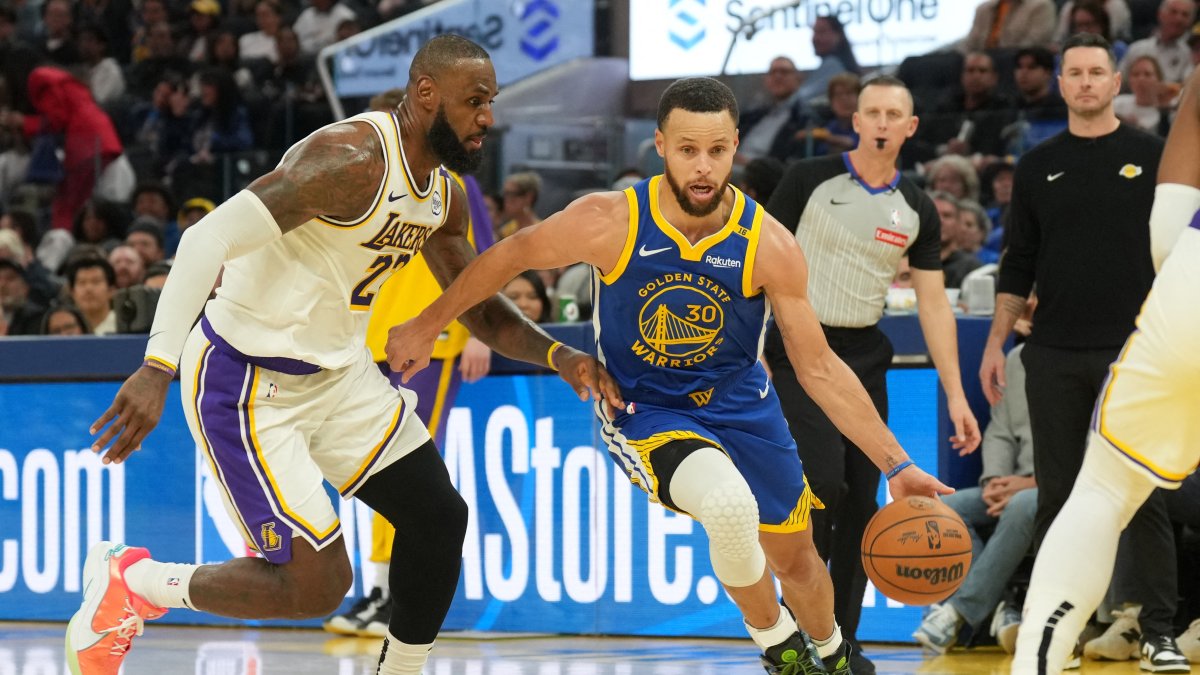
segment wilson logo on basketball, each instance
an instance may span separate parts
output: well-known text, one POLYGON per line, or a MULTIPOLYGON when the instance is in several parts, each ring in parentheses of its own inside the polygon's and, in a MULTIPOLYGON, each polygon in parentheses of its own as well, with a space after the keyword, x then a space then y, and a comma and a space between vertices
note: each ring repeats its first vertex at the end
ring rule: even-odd
POLYGON ((952 565, 940 567, 915 567, 897 563, 896 568, 896 577, 921 580, 922 579, 935 586, 950 582, 954 582, 962 578, 965 572, 963 563, 956 563, 952 565))
POLYGON ((875 240, 894 246, 903 247, 907 244, 908 236, 904 234, 882 228, 877 228, 875 232, 875 240))

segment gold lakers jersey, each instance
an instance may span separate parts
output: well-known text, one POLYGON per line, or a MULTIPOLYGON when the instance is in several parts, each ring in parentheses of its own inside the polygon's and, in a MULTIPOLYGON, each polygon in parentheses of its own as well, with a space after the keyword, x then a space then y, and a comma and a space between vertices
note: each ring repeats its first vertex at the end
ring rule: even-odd
POLYGON ((237 350, 249 356, 292 358, 331 370, 349 365, 363 354, 368 317, 380 288, 395 270, 402 268, 417 254, 428 237, 443 224, 450 207, 451 185, 445 170, 440 167, 418 181, 412 176, 402 147, 399 120, 389 112, 368 112, 334 124, 365 123, 377 134, 384 150, 385 174, 371 207, 355 220, 342 221, 326 216, 312 219, 268 246, 226 263, 222 285, 204 311, 214 330, 237 350))

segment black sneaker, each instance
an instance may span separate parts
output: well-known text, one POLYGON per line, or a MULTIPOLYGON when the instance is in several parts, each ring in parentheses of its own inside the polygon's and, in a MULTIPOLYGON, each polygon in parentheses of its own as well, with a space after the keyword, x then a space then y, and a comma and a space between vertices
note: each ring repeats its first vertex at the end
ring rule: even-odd
POLYGON ((386 598, 382 601, 373 605, 374 612, 368 616, 362 617, 361 623, 356 635, 363 637, 382 638, 387 637, 393 606, 390 598, 386 598))
POLYGON ((769 675, 822 675, 826 672, 823 663, 809 637, 801 631, 797 631, 789 638, 780 644, 770 648, 761 656, 761 662, 769 675))
POLYGON ((323 627, 326 631, 344 635, 358 635, 358 631, 364 626, 363 621, 375 613, 379 605, 388 603, 387 599, 383 597, 382 589, 375 587, 370 594, 357 600, 345 613, 334 616, 324 622, 323 627))
POLYGON ((858 645, 854 645, 849 654, 849 666, 854 675, 875 675, 876 669, 874 663, 867 658, 858 645))
POLYGON ((831 675, 853 675, 858 671, 852 671, 851 663, 853 659, 852 655, 854 651, 849 641, 843 639, 841 646, 831 655, 823 659, 824 670, 831 675))
POLYGON ((1167 636, 1145 636, 1141 643, 1141 658, 1139 666, 1142 671, 1157 673, 1190 673, 1190 667, 1188 659, 1182 654, 1173 637, 1167 636))

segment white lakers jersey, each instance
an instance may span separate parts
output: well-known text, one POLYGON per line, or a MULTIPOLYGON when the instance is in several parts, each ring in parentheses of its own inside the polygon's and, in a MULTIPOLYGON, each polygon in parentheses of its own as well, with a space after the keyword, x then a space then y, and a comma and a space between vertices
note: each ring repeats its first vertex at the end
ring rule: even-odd
POLYGON ((430 235, 446 221, 451 191, 446 173, 440 167, 424 178, 425 191, 418 190, 407 163, 400 140, 399 119, 387 112, 368 112, 334 124, 368 123, 380 138, 387 170, 370 209, 354 221, 340 221, 327 216, 312 219, 268 246, 226 263, 216 298, 208 302, 205 313, 214 330, 237 350, 249 356, 291 358, 329 369, 345 367, 363 355, 368 317, 377 291, 396 269, 400 269, 417 253, 430 235))

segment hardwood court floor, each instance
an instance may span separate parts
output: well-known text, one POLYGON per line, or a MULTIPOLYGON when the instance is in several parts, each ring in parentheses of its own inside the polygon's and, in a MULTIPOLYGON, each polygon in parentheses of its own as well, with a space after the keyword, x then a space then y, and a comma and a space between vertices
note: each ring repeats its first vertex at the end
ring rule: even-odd
MULTIPOLYGON (((614 638, 448 634, 440 638, 426 671, 426 675, 762 675, 750 640, 722 640, 670 638, 614 638)), ((380 640, 336 637, 316 630, 201 628, 148 625, 144 636, 137 638, 123 670, 124 675, 309 675, 373 675, 380 640)), ((1008 673, 1009 658, 996 647, 954 652, 936 659, 925 655, 915 646, 868 645, 867 654, 875 661, 879 675, 999 675, 1008 673)), ((67 673, 64 661, 62 637, 65 624, 0 623, 0 675, 58 675, 67 673)), ((1137 662, 1105 663, 1084 661, 1082 675, 1132 675, 1139 672, 1137 662)))

